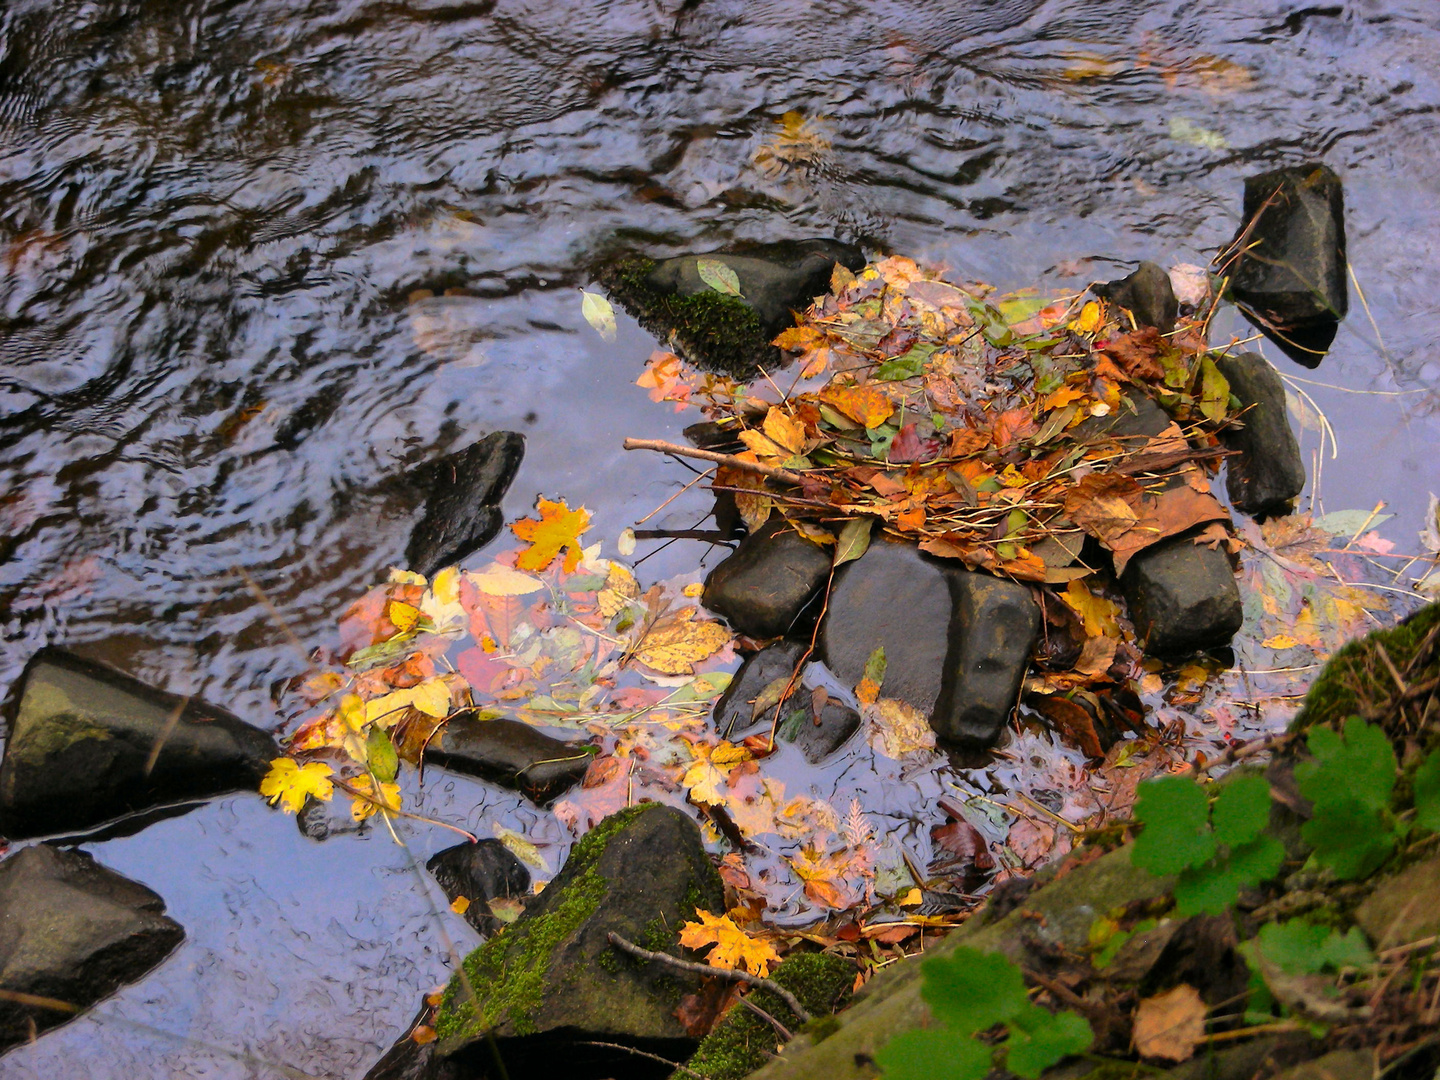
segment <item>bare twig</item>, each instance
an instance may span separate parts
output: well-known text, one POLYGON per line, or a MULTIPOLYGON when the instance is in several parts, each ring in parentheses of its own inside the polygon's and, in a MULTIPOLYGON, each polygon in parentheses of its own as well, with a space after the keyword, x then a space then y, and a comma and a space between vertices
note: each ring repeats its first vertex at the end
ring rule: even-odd
POLYGON ((625 450, 649 450, 681 457, 687 457, 756 473, 798 486, 802 483, 801 475, 793 471, 746 460, 737 456, 699 449, 659 440, 626 438, 622 444, 625 450))
POLYGON ((664 963, 677 969, 704 976, 742 982, 768 991, 779 997, 802 1023, 807 1023, 812 1019, 811 1015, 791 992, 773 980, 737 970, 722 969, 688 961, 660 952, 655 952, 634 944, 615 932, 610 932, 607 937, 611 944, 641 959, 664 963))
POLYGON ((709 1080, 705 1076, 688 1068, 684 1065, 670 1060, 659 1055, 621 1044, 589 1040, 577 1040, 575 1045, 589 1046, 616 1050, 647 1059, 666 1065, 698 1080, 709 1080))
POLYGON ((774 1016, 746 997, 742 996, 738 998, 740 1004, 746 1007, 772 1026, 781 1037, 787 1041, 793 1039, 793 1034, 774 1016))
POLYGON ((771 752, 775 750, 775 738, 784 704, 793 692, 803 667, 815 650, 820 626, 823 622, 827 611, 836 567, 832 560, 821 610, 806 650, 796 664, 776 707, 769 736, 768 745, 771 752))
POLYGON ((1253 757, 1259 754, 1284 747, 1302 737, 1303 732, 1294 731, 1274 734, 1233 744, 1223 754, 1201 766, 1191 764, 1195 776, 1201 776, 1216 768, 1253 757))

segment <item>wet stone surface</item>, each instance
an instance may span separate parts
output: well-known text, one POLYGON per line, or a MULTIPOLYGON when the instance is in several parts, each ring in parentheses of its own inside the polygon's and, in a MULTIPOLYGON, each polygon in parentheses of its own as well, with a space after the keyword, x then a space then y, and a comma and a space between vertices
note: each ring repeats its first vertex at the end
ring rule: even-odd
POLYGON ((502 924, 489 910, 489 902, 496 899, 522 900, 529 896, 531 877, 523 863, 499 840, 488 839, 473 843, 466 842, 438 852, 425 863, 452 903, 461 897, 470 902, 463 916, 477 932, 487 936, 495 933, 502 924))
POLYGON ((1226 460, 1226 491, 1234 507, 1252 516, 1284 515, 1305 486, 1306 472, 1298 441, 1287 414, 1285 386, 1277 370, 1259 353, 1248 353, 1218 358, 1216 364, 1234 394, 1248 410, 1241 417, 1244 426, 1221 434, 1226 447, 1239 452, 1226 460))
POLYGON ((1138 325, 1155 327, 1164 335, 1173 332, 1178 312, 1178 303, 1168 274, 1159 264, 1143 260, 1133 273, 1122 279, 1093 287, 1093 292, 1131 311, 1138 325))
POLYGON ((220 708, 153 689, 124 674, 60 650, 46 649, 36 655, 24 672, 0 770, 0 830, 13 839, 88 828, 159 805, 255 787, 280 750, 269 736, 220 708))
POLYGON ((447 769, 479 777, 517 789, 537 803, 547 803, 582 779, 593 755, 587 746, 554 738, 525 723, 507 719, 479 720, 461 715, 450 721, 431 743, 426 752, 427 759, 447 769))
POLYGON ((1133 557, 1120 581, 1138 637, 1148 653, 1173 655, 1226 645, 1243 624, 1242 603, 1233 568, 1224 551, 1193 543, 1190 538, 1180 537, 1155 545, 1133 557))
POLYGON ((706 579, 703 597, 704 607, 726 618, 736 630, 759 639, 798 633, 812 625, 819 610, 819 595, 828 579, 832 558, 828 550, 802 537, 783 520, 773 520, 741 542, 736 551, 716 567, 706 579))
POLYGON ((504 519, 499 505, 523 460, 525 445, 523 436, 513 432, 496 432, 465 448, 418 469, 408 479, 429 492, 424 514, 413 530, 405 552, 409 568, 428 577, 443 567, 457 563, 489 542, 499 533, 504 519))

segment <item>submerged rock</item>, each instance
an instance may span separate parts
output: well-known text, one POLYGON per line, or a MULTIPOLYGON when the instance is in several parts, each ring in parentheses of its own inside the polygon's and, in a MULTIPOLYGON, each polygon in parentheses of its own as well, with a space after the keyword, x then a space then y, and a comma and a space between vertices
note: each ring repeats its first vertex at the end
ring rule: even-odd
POLYGON ((461 897, 470 902, 463 916, 480 934, 488 936, 498 931, 503 923, 491 911, 489 904, 491 900, 522 900, 530 895, 530 874, 521 861, 499 840, 488 839, 473 843, 463 843, 436 853, 425 864, 452 903, 461 897))
POLYGON ((1168 273, 1157 264, 1143 260, 1133 273, 1122 279, 1093 287, 1092 292, 1132 312, 1137 325, 1155 327, 1162 334, 1170 334, 1174 329, 1179 307, 1168 273))
POLYGON ((85 829, 160 805, 256 787, 280 750, 270 736, 227 712, 205 703, 156 690, 122 673, 58 649, 44 649, 33 658, 22 675, 0 770, 0 831, 12 839, 85 829), (149 760, 158 747, 152 768, 149 760))
POLYGON ((828 578, 832 560, 830 552, 800 535, 782 519, 773 520, 743 540, 734 552, 712 570, 705 580, 703 606, 727 619, 736 630, 756 638, 776 637, 800 631, 808 618, 813 626, 812 608, 818 612, 820 594, 828 578))
POLYGON ((578 841, 564 867, 515 923, 470 954, 446 990, 436 1021, 438 1062, 457 1062, 483 1076, 497 1050, 511 1076, 607 1077, 636 1075, 641 1058, 580 1043, 590 1041, 618 1043, 682 1061, 697 1045, 675 1014, 682 996, 698 989, 700 978, 660 964, 640 961, 613 948, 606 936, 612 931, 655 951, 677 951, 679 927, 699 909, 723 911, 724 887, 704 851, 698 827, 680 811, 655 804, 643 804, 612 815, 578 841))
POLYGON ((411 475, 429 492, 424 515, 414 528, 405 551, 409 568, 428 577, 444 567, 458 562, 493 540, 504 522, 499 505, 524 457, 524 437, 516 432, 496 432, 459 451, 421 467, 411 475))
POLYGON ((881 695, 901 700, 930 715, 930 723, 941 739, 967 747, 993 744, 1014 705, 1040 626, 1039 610, 1026 587, 927 556, 911 544, 876 541, 860 559, 838 571, 820 636, 822 657, 844 684, 855 685, 863 675, 867 660, 878 646, 885 648, 886 668, 881 695))
POLYGON ((1227 645, 1243 622, 1242 602, 1229 556, 1222 550, 1195 544, 1192 539, 1183 536, 1161 542, 1137 554, 1130 561, 1120 581, 1138 637, 1147 652, 1158 655, 1179 654, 1227 645))
MULTIPOLYGON (((775 709, 805 651, 805 646, 794 642, 778 642, 747 659, 717 703, 713 714, 716 730, 724 738, 736 741, 749 735, 768 732, 775 719, 775 709)), ((802 678, 796 678, 790 697, 781 709, 776 735, 779 740, 795 744, 811 764, 817 764, 844 744, 860 728, 861 718, 858 711, 842 701, 826 696, 817 712, 815 694, 802 678)))
POLYGON ((816 295, 826 293, 836 263, 858 271, 866 262, 860 250, 834 240, 816 239, 759 246, 740 251, 681 256, 659 262, 640 256, 626 256, 604 269, 598 277, 611 295, 649 331, 688 360, 708 369, 745 377, 760 366, 774 366, 780 356, 770 342, 780 331, 793 324, 793 311, 806 309, 816 295), (700 277, 700 259, 719 261, 735 273, 739 287, 739 297, 718 291, 700 277))
POLYGON ((1220 357, 1215 363, 1246 410, 1241 418, 1244 427, 1227 429, 1221 436, 1226 446, 1239 454, 1226 460, 1226 487, 1232 505, 1251 516, 1283 515, 1305 486, 1306 473, 1297 438, 1288 420, 1284 384, 1275 368, 1259 353, 1220 357))
POLYGON ((1228 293, 1248 319, 1292 359, 1308 368, 1316 367, 1327 352, 1348 309, 1348 292, 1343 190, 1339 176, 1322 164, 1311 164, 1264 173, 1245 180, 1243 224, 1235 240, 1244 249, 1228 271, 1231 277, 1228 293))
POLYGON ((724 738, 734 740, 744 736, 763 719, 755 711, 755 704, 767 687, 778 681, 788 681, 804 653, 806 647, 798 642, 781 641, 771 645, 746 659, 716 704, 713 713, 715 730, 724 738))
MULTIPOLYGON (((184 939, 184 928, 165 915, 163 899, 151 890, 100 865, 87 853, 41 845, 25 848, 0 862, 0 986, 9 992, 56 999, 83 1009, 154 968, 184 939)), ((45 1030, 71 1018, 66 1013, 5 1000, 0 1001, 0 1047, 26 1041, 34 1030, 45 1030)))
POLYGON ((507 719, 480 720, 469 716, 461 716, 450 720, 431 742, 426 751, 427 759, 453 771, 476 776, 517 789, 535 802, 543 804, 553 799, 582 779, 593 755, 593 749, 584 743, 563 741, 550 736, 525 723, 507 719))

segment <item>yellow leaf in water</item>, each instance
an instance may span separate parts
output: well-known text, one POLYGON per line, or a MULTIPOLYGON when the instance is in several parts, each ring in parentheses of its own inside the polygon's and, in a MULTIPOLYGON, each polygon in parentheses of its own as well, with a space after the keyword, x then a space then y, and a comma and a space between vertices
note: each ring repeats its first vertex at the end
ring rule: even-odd
POLYGON ((350 783, 358 794, 352 795, 351 816, 357 822, 364 821, 382 809, 392 812, 400 810, 400 792, 399 785, 394 783, 381 782, 377 793, 370 776, 361 776, 350 783))
POLYGON ((870 712, 872 728, 871 745, 894 760, 912 751, 935 748, 937 738, 924 713, 905 702, 895 699, 879 699, 870 712))
POLYGON ((742 745, 735 745, 723 740, 709 753, 709 760, 717 766, 733 765, 753 757, 751 751, 742 745))
POLYGON ((582 552, 578 537, 589 527, 590 512, 582 507, 572 511, 563 500, 556 502, 541 498, 537 504, 539 519, 523 519, 512 524, 512 532, 532 545, 520 553, 515 563, 518 570, 538 571, 547 569, 563 549, 567 549, 562 568, 566 574, 573 573, 579 563, 582 552))
POLYGON ((431 591, 440 605, 448 605, 458 603, 460 574, 459 568, 452 566, 441 570, 436 574, 431 587, 431 591))
POLYGON ((1119 610, 1118 605, 1106 598, 1092 593, 1082 580, 1071 580, 1061 598, 1082 620, 1086 637, 1120 637, 1120 629, 1116 620, 1119 610))
POLYGON ((706 758, 693 763, 682 777, 680 782, 687 790, 692 801, 698 804, 721 805, 725 804, 725 796, 721 790, 726 782, 726 775, 706 758))
POLYGON ((864 676, 855 689, 856 695, 861 704, 866 705, 874 704, 878 699, 880 687, 874 680, 864 676))
POLYGON ((616 319, 613 307, 607 298, 600 294, 582 290, 582 314, 586 320, 606 342, 615 341, 617 333, 616 319))
POLYGON ((1293 648, 1299 644, 1299 640, 1294 637, 1286 634, 1277 634, 1267 638, 1261 642, 1262 647, 1277 650, 1281 650, 1293 648))
POLYGON ((519 833, 501 826, 495 826, 492 830, 494 837, 500 840, 507 849, 524 863, 548 876, 550 872, 549 865, 535 845, 519 833))
POLYGON ((286 812, 294 813, 299 811, 309 795, 323 801, 328 800, 333 796, 333 784, 329 778, 333 771, 330 766, 319 762, 308 763, 301 767, 294 759, 282 757, 272 760, 270 770, 260 783, 259 792, 273 805, 279 803, 286 812))
POLYGON ((804 452, 806 437, 804 424, 788 415, 779 406, 771 406, 762 425, 763 431, 767 437, 792 455, 798 455, 804 452))
POLYGON ((437 676, 425 680, 410 690, 412 701, 415 708, 426 715, 437 718, 447 717, 451 710, 451 697, 450 690, 443 678, 437 676))
POLYGON ((898 901, 900 906, 905 907, 911 907, 918 906, 923 903, 923 894, 921 889, 913 887, 898 901))
POLYGON ((703 582, 691 582, 683 587, 681 591, 683 595, 689 598, 697 598, 703 595, 704 590, 704 586, 703 582))
POLYGON ((694 665, 717 652, 730 642, 731 634, 720 623, 712 621, 693 621, 694 608, 686 608, 676 615, 660 620, 646 632, 632 653, 637 661, 652 670, 665 675, 694 674, 694 665))
POLYGON ((738 433, 738 439, 762 461, 780 461, 787 460, 792 455, 786 450, 761 432, 753 430, 745 430, 738 433))
POLYGON ((471 905, 471 901, 466 897, 462 895, 455 898, 450 904, 450 908, 456 915, 463 915, 467 912, 471 905))
POLYGON ((367 709, 364 701, 357 694, 347 694, 342 698, 339 709, 339 716, 342 721, 351 731, 358 732, 367 724, 367 709))
POLYGON ((500 564, 494 564, 482 572, 470 572, 466 574, 467 579, 481 592, 491 596, 515 596, 526 595, 539 591, 545 587, 544 582, 532 576, 522 573, 500 564))
POLYGON ((415 628, 421 616, 421 612, 417 607, 398 601, 391 601, 387 608, 387 617, 400 633, 407 633, 415 628))
POLYGON ((680 944, 687 948, 700 950, 714 946, 705 959, 710 966, 725 970, 744 970, 761 977, 768 975, 772 965, 780 962, 780 956, 769 942, 751 936, 735 923, 729 915, 717 916, 697 908, 698 922, 688 922, 681 928, 680 944))
POLYGON ((395 691, 366 702, 366 724, 375 724, 383 728, 393 727, 414 703, 413 688, 395 691))
POLYGON ((612 562, 608 572, 605 587, 597 594, 597 602, 600 613, 607 620, 617 614, 640 596, 640 588, 637 580, 631 571, 620 563, 612 562))

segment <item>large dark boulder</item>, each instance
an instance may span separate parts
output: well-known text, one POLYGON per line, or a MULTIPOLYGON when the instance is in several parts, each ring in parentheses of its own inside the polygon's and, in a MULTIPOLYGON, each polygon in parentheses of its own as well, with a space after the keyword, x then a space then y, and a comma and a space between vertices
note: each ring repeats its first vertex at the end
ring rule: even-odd
POLYGON ((1245 410, 1240 419, 1242 427, 1227 429, 1221 436, 1227 448, 1239 452, 1226 460, 1226 487, 1231 503, 1241 511, 1255 517, 1285 514, 1305 486, 1306 472, 1297 437, 1288 420, 1284 384, 1278 372, 1264 357, 1254 352, 1217 358, 1216 365, 1245 410))
POLYGON ((478 719, 468 716, 460 716, 449 721, 425 749, 427 759, 453 771, 476 776, 517 789, 534 801, 542 804, 552 800, 583 778, 593 754, 593 748, 583 743, 563 741, 550 736, 525 723, 507 719, 478 719))
POLYGON ((776 637, 800 631, 818 612, 820 594, 828 578, 833 556, 826 550, 801 535, 778 517, 743 540, 734 552, 713 569, 704 583, 703 606, 727 619, 736 630, 756 638, 776 637))
POLYGON ((826 664, 844 682, 853 686, 862 678, 867 660, 878 646, 885 649, 886 669, 881 692, 929 714, 931 725, 941 739, 965 747, 993 744, 1017 700, 1020 686, 1039 632, 1040 612, 1027 587, 928 556, 910 544, 876 541, 860 559, 838 570, 820 635, 821 651, 826 664))
POLYGON ((682 997, 699 989, 700 978, 664 965, 640 961, 613 948, 607 936, 611 931, 653 950, 678 952, 678 930, 699 909, 723 911, 724 887, 705 853, 697 826, 682 812, 656 804, 643 804, 612 815, 578 841, 561 871, 516 922, 471 953, 447 989, 436 1020, 438 1060, 459 1062, 483 1076, 498 1052, 511 1076, 589 1078, 642 1075, 645 1061, 632 1055, 581 1044, 588 1041, 617 1043, 681 1061, 697 1046, 675 1013, 682 997))
POLYGON ((530 895, 530 874, 521 861, 499 840, 488 839, 473 843, 462 843, 438 852, 425 863, 452 903, 461 897, 469 902, 463 916, 477 932, 487 936, 499 931, 501 923, 490 910, 489 902, 496 899, 523 900, 530 895))
POLYGON ((1227 645, 1243 622, 1242 602, 1229 556, 1222 550, 1195 544, 1192 539, 1184 536, 1160 542, 1132 557, 1120 581, 1139 640, 1148 654, 1174 655, 1227 645))
POLYGON ((161 805, 256 787, 280 751, 270 736, 216 706, 153 689, 125 674, 58 649, 44 649, 31 660, 22 675, 9 712, 9 733, 0 767, 0 831, 12 839, 85 829, 161 805))
MULTIPOLYGON (((89 854, 40 844, 20 850, 0 863, 0 989, 13 994, 53 999, 83 1009, 156 967, 184 938, 184 928, 164 914, 164 900, 150 889, 97 864, 89 854)), ((34 1030, 45 1030, 69 1019, 69 1013, 11 1000, 0 1000, 0 1047, 26 1041, 34 1030)))
POLYGON ((408 568, 429 577, 443 567, 457 563, 492 540, 502 528, 503 518, 499 504, 510 485, 524 457, 524 437, 518 433, 501 431, 490 434, 470 446, 417 469, 412 475, 414 482, 428 493, 424 514, 413 530, 406 549, 408 568))
POLYGON ((1231 250, 1239 250, 1232 263, 1221 269, 1230 275, 1228 294, 1249 320, 1296 362, 1313 369, 1324 358, 1348 309, 1348 292, 1343 190, 1339 177, 1325 165, 1311 164, 1268 172, 1245 180, 1243 223, 1231 250))
POLYGON ((681 256, 660 262, 631 254, 600 271, 599 281, 641 325, 688 360, 706 368, 739 376, 751 375, 760 366, 774 367, 780 356, 770 342, 780 331, 793 324, 793 312, 806 309, 815 296, 827 292, 834 267, 839 264, 858 271, 866 262, 860 250, 834 240, 817 239, 756 246, 740 250, 681 256), (719 292, 699 276, 700 259, 719 261, 736 273, 740 296, 719 292))
POLYGON ((1133 273, 1122 279, 1094 286, 1092 292, 1132 312, 1137 325, 1155 327, 1162 334, 1170 334, 1174 329, 1179 307, 1169 275, 1163 268, 1153 262, 1142 261, 1133 273))

